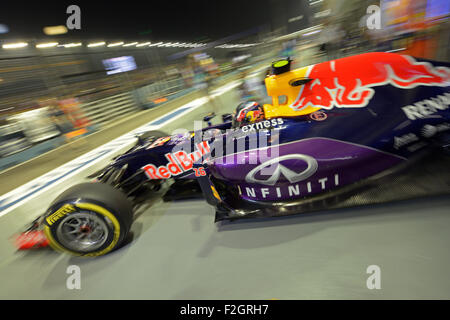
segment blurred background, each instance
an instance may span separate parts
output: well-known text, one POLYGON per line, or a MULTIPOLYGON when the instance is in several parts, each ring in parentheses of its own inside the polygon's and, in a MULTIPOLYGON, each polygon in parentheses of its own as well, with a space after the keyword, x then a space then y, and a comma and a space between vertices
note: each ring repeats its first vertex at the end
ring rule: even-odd
POLYGON ((80 29, 67 29, 67 22, 73 12, 67 13, 70 2, 26 4, 2 3, 0 13, 0 171, 14 166, 64 144, 98 131, 117 120, 138 111, 158 107, 192 92, 202 90, 208 95, 211 89, 231 79, 242 79, 241 94, 243 98, 261 94, 262 79, 246 79, 250 68, 269 65, 272 60, 283 57, 292 57, 295 68, 354 54, 373 51, 397 52, 431 60, 449 61, 449 22, 450 0, 384 0, 378 1, 356 0, 297 0, 213 1, 195 0, 181 2, 113 2, 77 3, 80 10, 80 29))

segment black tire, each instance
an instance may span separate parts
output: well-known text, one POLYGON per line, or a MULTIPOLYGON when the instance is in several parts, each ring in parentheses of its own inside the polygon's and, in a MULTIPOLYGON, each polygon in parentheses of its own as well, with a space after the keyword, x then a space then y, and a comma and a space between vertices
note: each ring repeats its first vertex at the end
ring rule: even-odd
POLYGON ((83 183, 74 186, 65 191, 52 202, 44 220, 44 232, 50 244, 54 249, 78 256, 99 256, 109 253, 120 245, 126 237, 131 227, 133 219, 133 213, 132 204, 122 192, 109 185, 101 183, 83 183), (91 240, 93 236, 97 241, 91 240), (79 240, 74 238, 81 236, 79 240))

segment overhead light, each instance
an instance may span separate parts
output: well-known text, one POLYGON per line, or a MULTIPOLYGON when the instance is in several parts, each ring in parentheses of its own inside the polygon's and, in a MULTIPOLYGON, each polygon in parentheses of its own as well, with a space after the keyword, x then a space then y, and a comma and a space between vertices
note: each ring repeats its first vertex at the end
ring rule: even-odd
POLYGON ((50 43, 44 43, 38 44, 37 43, 36 48, 47 48, 54 47, 58 45, 58 42, 48 42, 50 43))
POLYGON ((62 46, 66 48, 77 47, 82 45, 81 41, 80 43, 70 43, 62 45, 58 45, 61 46, 62 46))
POLYGON ((133 43, 124 44, 123 47, 133 46, 138 44, 138 42, 131 42, 133 43))
POLYGON ((18 42, 20 43, 14 43, 6 44, 2 45, 2 48, 5 49, 9 49, 22 48, 28 46, 28 43, 22 42, 18 42))
POLYGON ((124 44, 124 42, 115 42, 117 43, 112 43, 107 45, 107 47, 111 47, 120 46, 124 44))
POLYGON ((63 25, 58 25, 60 26, 51 26, 45 27, 43 28, 43 32, 47 35, 55 35, 64 34, 68 32, 67 28, 63 25))
POLYGON ((151 44, 151 42, 147 42, 143 43, 140 43, 136 45, 136 47, 140 47, 147 46, 151 44))
POLYGON ((250 43, 248 44, 225 44, 217 46, 215 47, 218 48, 228 49, 237 48, 245 48, 255 46, 259 44, 257 43, 250 43))
POLYGON ((88 47, 95 47, 102 46, 106 44, 105 42, 98 42, 89 44, 88 43, 88 47))

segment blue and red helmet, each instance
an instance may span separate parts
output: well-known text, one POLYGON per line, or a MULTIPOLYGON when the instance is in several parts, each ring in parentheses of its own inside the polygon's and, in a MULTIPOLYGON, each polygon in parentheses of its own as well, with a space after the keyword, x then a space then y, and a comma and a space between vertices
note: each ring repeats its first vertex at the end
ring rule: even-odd
POLYGON ((260 121, 265 119, 264 111, 261 105, 257 102, 253 101, 248 101, 250 102, 245 102, 238 105, 235 112, 233 119, 233 127, 240 127, 252 123, 260 121))

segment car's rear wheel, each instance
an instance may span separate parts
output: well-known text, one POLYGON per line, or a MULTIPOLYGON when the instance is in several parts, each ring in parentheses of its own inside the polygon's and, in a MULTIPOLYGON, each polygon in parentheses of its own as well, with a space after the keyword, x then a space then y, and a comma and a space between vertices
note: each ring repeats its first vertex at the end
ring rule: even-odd
POLYGON ((70 188, 63 193, 52 203, 44 220, 44 232, 50 244, 54 249, 79 256, 98 256, 103 255, 119 247, 127 235, 131 227, 133 216, 131 203, 122 192, 109 185, 101 183, 83 183, 70 188))

